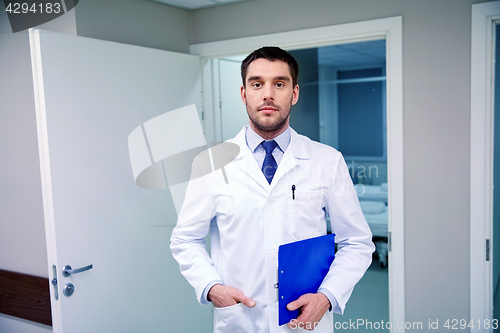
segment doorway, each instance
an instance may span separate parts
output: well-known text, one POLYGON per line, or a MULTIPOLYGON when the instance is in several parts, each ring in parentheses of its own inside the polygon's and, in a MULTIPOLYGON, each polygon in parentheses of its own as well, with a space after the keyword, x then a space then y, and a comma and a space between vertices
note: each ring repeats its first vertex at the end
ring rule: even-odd
MULTIPOLYGON (((236 61, 241 57, 264 45, 275 45, 292 52, 300 50, 383 40, 385 44, 386 66, 386 105, 384 114, 386 126, 386 168, 392 172, 387 173, 388 188, 387 193, 388 211, 387 236, 388 263, 387 274, 388 282, 389 318, 392 323, 405 322, 404 297, 404 213, 402 148, 403 144, 402 125, 402 43, 401 39, 402 25, 401 17, 384 19, 282 33, 236 39, 232 40, 191 45, 191 53, 202 56, 203 80, 204 93, 203 98, 204 106, 203 117, 205 134, 210 142, 220 142, 234 135, 224 124, 224 116, 221 112, 224 106, 224 101, 219 94, 221 85, 219 73, 221 62, 236 61)), ((240 129, 247 121, 242 103, 243 111, 242 123, 233 127, 240 129)), ((393 332, 403 332, 404 328, 391 327, 393 332)), ((382 71, 371 75, 377 78, 384 76, 382 71)), ((347 80, 357 79, 353 77, 343 77, 347 80)), ((355 73, 342 73, 347 76, 355 73)), ((238 68, 237 64, 232 66, 238 68)))
MULTIPOLYGON (((338 331, 343 331, 342 324, 362 318, 371 323, 387 323, 389 319, 388 277, 387 262, 388 227, 386 118, 386 74, 385 39, 377 40, 289 51, 291 55, 297 60, 301 74, 298 79, 300 90, 299 102, 292 107, 290 124, 298 133, 335 148, 343 154, 350 170, 350 174, 357 191, 365 217, 371 228, 377 250, 371 267, 355 288, 344 315, 335 315, 338 331)), ((219 83, 221 136, 224 141, 233 137, 249 122, 245 108, 238 93, 241 85, 240 65, 245 55, 214 59, 219 83)))

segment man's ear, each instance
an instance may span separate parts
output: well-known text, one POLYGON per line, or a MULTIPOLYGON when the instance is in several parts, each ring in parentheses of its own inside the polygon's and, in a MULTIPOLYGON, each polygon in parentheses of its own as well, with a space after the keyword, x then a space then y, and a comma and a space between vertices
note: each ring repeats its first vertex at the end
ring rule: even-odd
POLYGON ((299 88, 298 84, 296 84, 293 90, 292 103, 292 105, 294 105, 298 102, 299 94, 299 88))
POLYGON ((240 91, 241 97, 244 104, 246 105, 246 91, 244 86, 242 84, 240 91))

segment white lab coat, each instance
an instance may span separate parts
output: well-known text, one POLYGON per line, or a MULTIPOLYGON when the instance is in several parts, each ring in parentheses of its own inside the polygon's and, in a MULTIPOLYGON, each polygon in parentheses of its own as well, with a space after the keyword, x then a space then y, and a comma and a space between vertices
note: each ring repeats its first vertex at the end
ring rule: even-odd
MULTIPOLYGON (((186 196, 171 238, 171 249, 174 257, 179 263, 181 272, 195 289, 198 300, 204 305, 203 290, 212 280, 221 280, 227 286, 235 287, 257 303, 253 309, 241 304, 221 309, 215 308, 214 332, 273 332, 290 332, 286 325, 278 326, 278 308, 277 290, 273 287, 277 280, 277 250, 279 245, 327 234, 326 213, 330 216, 332 232, 336 234, 338 249, 335 260, 321 286, 331 292, 339 303, 335 311, 342 313, 354 287, 371 263, 371 255, 374 250, 371 232, 364 218, 344 160, 340 153, 331 147, 315 142, 291 130, 291 142, 284 154, 271 184, 267 182, 246 142, 245 135, 244 127, 235 138, 228 141, 239 145, 240 151, 236 159, 224 167, 203 177, 191 180, 186 191, 186 196), (206 251, 204 239, 210 229, 211 257, 206 251), (295 185, 295 199, 292 199, 291 185, 295 185)), ((333 312, 327 311, 316 331, 333 332, 333 312)), ((193 171, 198 167, 195 160, 193 171)))

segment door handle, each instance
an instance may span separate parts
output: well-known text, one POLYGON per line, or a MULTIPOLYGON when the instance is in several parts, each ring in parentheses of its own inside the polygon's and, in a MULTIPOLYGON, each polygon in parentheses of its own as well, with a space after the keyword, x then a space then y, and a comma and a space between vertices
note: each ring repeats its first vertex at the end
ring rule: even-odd
POLYGON ((73 268, 69 265, 66 265, 63 270, 62 273, 62 274, 64 277, 68 277, 72 274, 74 274, 89 270, 93 268, 93 266, 92 264, 81 268, 75 269, 71 269, 73 268))

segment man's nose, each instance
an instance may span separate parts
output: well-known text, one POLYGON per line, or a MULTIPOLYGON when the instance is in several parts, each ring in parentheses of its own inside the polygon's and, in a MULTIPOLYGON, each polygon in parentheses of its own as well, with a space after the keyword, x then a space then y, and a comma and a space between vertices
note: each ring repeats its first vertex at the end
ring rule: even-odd
POLYGON ((264 88, 264 95, 263 97, 264 101, 272 100, 273 102, 274 98, 274 92, 272 88, 273 87, 268 86, 264 88))

